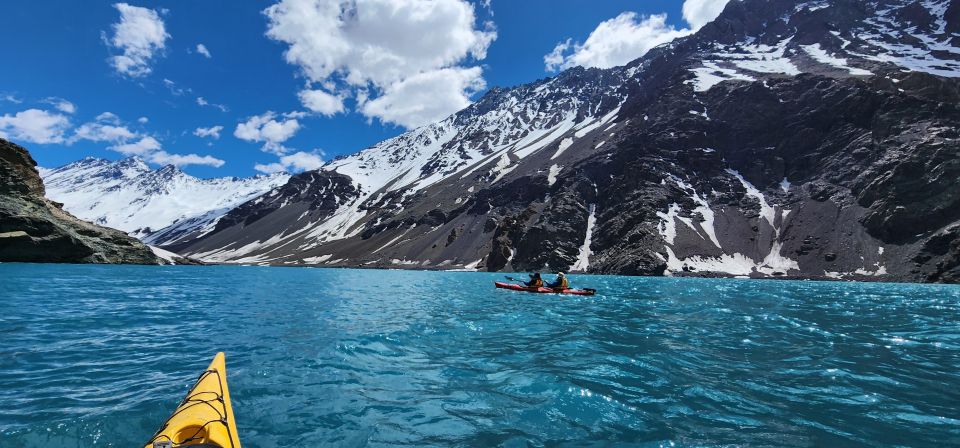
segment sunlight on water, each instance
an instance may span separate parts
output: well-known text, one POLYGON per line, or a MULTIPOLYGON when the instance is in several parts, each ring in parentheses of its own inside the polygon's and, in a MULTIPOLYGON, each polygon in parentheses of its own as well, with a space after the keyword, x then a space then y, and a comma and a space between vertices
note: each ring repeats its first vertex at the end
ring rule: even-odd
POLYGON ((572 276, 573 286, 598 288, 594 297, 536 295, 493 289, 497 274, 303 269, 299 268, 86 266, 2 264, 0 278, 0 447, 138 446, 163 422, 216 351, 226 351, 231 390, 242 441, 248 446, 496 446, 620 444, 647 446, 757 445, 780 446, 902 445, 939 446, 960 444, 960 286, 572 276))

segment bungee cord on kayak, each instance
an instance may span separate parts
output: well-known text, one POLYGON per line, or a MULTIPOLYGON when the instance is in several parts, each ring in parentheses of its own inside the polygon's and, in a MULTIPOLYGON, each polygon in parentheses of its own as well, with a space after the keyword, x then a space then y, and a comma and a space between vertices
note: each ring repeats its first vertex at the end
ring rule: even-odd
MULTIPOLYGON (((152 443, 156 446, 157 439, 163 438, 171 442, 172 447, 187 445, 191 442, 201 440, 200 434, 203 433, 206 426, 212 423, 216 423, 227 424, 226 418, 216 407, 211 404, 211 401, 218 401, 222 406, 223 402, 222 395, 211 391, 201 391, 185 397, 178 406, 176 411, 163 424, 154 435, 148 443, 152 443), (169 426, 169 421, 181 413, 195 406, 207 405, 221 417, 219 419, 209 420, 202 425, 190 436, 178 442, 176 442, 167 435, 161 433, 169 426), (198 399, 197 397, 204 394, 213 394, 215 397, 208 399, 198 399)), ((216 370, 208 370, 200 375, 195 384, 199 384, 203 380, 206 375, 213 374, 220 375, 216 370)))
POLYGON ((169 448, 185 446, 216 448, 240 448, 226 377, 224 353, 220 352, 216 355, 208 368, 198 378, 188 394, 180 403, 170 417, 165 421, 146 445, 146 448, 169 448), (199 398, 211 395, 211 398, 199 398))

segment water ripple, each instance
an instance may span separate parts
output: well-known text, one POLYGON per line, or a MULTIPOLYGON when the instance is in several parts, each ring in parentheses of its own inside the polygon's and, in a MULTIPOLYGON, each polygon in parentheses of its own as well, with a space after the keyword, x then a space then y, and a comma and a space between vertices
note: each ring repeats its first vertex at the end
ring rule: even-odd
POLYGON ((937 446, 960 445, 960 287, 950 286, 574 276, 574 281, 603 292, 595 297, 546 297, 491 289, 492 274, 302 269, 295 268, 83 266, 3 264, 0 273, 0 445, 14 447, 136 447, 166 417, 216 350, 227 351, 232 394, 244 444, 252 446, 825 446, 937 446))

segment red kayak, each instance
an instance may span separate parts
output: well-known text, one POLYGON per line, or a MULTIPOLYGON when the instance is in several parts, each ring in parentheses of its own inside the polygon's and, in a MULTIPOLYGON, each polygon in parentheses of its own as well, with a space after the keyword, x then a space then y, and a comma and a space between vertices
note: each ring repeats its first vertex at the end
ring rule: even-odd
POLYGON ((499 282, 495 282, 496 288, 509 289, 509 290, 534 293, 544 293, 565 294, 589 296, 594 295, 596 291, 593 289, 556 289, 544 287, 529 287, 521 285, 499 282))

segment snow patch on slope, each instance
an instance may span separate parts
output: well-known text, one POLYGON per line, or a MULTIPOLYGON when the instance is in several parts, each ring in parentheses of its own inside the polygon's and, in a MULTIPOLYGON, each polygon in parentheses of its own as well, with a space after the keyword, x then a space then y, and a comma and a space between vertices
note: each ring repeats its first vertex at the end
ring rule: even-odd
POLYGON ((672 180, 686 192, 697 206, 692 212, 701 214, 703 221, 694 227, 692 220, 678 215, 682 210, 678 204, 672 203, 667 211, 656 213, 661 219, 658 229, 665 243, 667 269, 666 274, 688 271, 717 272, 738 276, 746 276, 756 273, 766 275, 786 274, 793 270, 800 270, 796 261, 782 255, 782 244, 780 236, 782 222, 790 211, 771 205, 760 191, 735 170, 727 169, 728 173, 739 181, 746 191, 746 195, 757 200, 760 207, 760 219, 767 222, 774 232, 770 250, 764 258, 759 261, 741 253, 724 253, 717 257, 709 257, 697 255, 681 259, 676 255, 673 248, 677 233, 675 221, 680 221, 702 236, 704 232, 716 247, 723 249, 716 236, 714 224, 714 213, 705 199, 699 195, 690 184, 672 177, 672 180))
POLYGON ((589 267, 589 257, 593 254, 590 248, 594 228, 596 221, 595 213, 596 211, 596 204, 590 204, 588 208, 589 212, 588 216, 587 225, 584 241, 580 248, 577 260, 570 269, 572 271, 586 272, 589 267))
POLYGON ((559 143, 558 148, 551 158, 551 160, 555 159, 558 157, 567 149, 574 143, 574 139, 569 137, 565 138, 559 143))
POLYGON ((562 170, 562 166, 554 164, 549 168, 548 175, 548 184, 552 187, 556 182, 557 176, 562 170))
POLYGON ((749 83, 757 79, 741 73, 733 69, 720 67, 717 62, 705 61, 702 67, 693 68, 689 70, 696 75, 694 79, 685 81, 685 84, 689 84, 693 85, 694 91, 701 92, 706 91, 723 81, 732 80, 748 81, 749 83))
POLYGON ((873 73, 867 70, 862 69, 849 66, 846 59, 833 56, 829 54, 823 49, 821 47, 819 43, 801 46, 803 50, 817 61, 823 64, 829 65, 840 69, 847 70, 851 75, 860 76, 872 75, 873 73))
POLYGON ((155 246, 147 245, 154 254, 158 257, 167 262, 171 265, 176 265, 176 259, 183 258, 177 254, 170 251, 165 250, 155 246))

